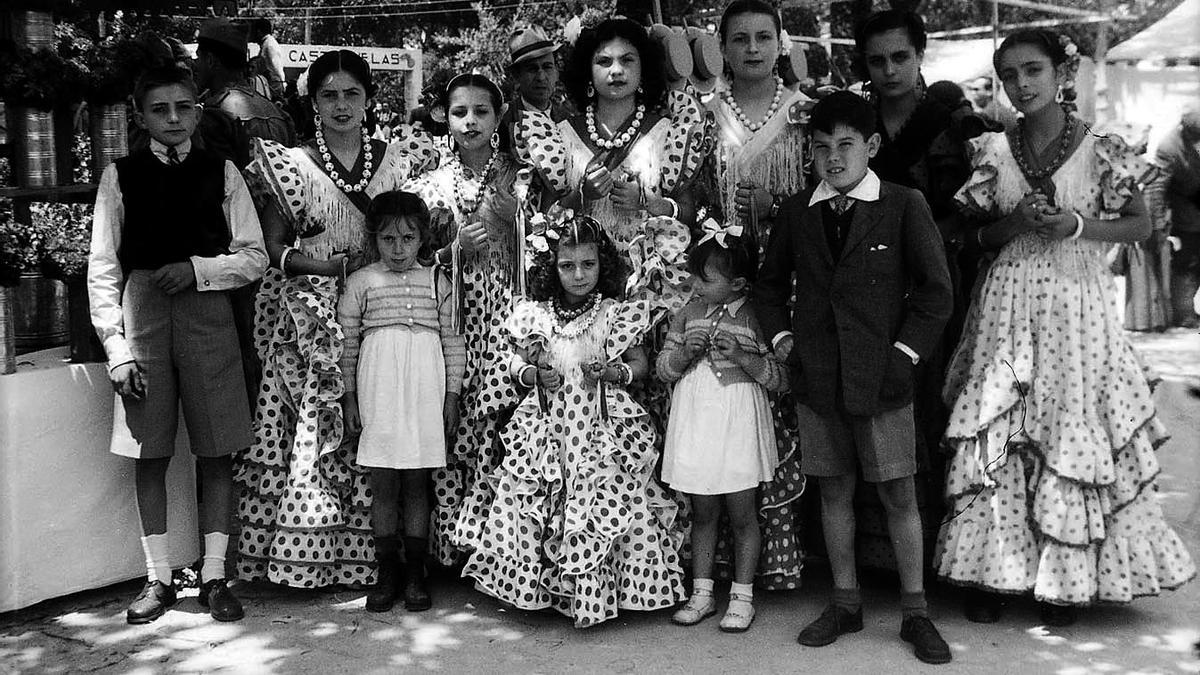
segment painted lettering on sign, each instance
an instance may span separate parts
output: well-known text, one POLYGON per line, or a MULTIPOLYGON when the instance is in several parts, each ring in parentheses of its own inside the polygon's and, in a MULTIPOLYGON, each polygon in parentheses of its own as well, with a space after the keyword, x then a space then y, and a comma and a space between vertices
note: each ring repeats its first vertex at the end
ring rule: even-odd
POLYGON ((283 44, 281 47, 286 58, 284 67, 306 68, 325 52, 341 49, 347 49, 360 55, 374 70, 414 70, 420 67, 420 50, 395 48, 316 45, 303 45, 283 44))

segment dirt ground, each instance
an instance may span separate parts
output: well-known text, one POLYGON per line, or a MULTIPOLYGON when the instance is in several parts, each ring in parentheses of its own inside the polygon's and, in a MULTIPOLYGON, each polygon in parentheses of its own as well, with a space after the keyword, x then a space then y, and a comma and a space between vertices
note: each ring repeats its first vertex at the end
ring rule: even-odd
MULTIPOLYGON (((424 671, 498 673, 718 673, 743 672, 886 673, 953 672, 982 673, 1200 673, 1195 643, 1200 639, 1200 582, 1125 606, 1102 606, 1085 611, 1077 624, 1060 630, 1043 627, 1031 602, 1015 601, 1000 623, 988 626, 969 623, 962 617, 955 589, 935 586, 930 595, 933 617, 955 653, 950 666, 927 666, 913 658, 910 647, 899 639, 898 595, 893 581, 883 576, 865 586, 866 626, 861 633, 845 636, 829 647, 814 649, 795 644, 797 630, 821 611, 829 592, 829 572, 816 562, 807 568, 804 589, 782 593, 757 592, 755 625, 743 636, 719 633, 715 617, 692 629, 670 625, 667 611, 645 614, 631 612, 598 627, 577 631, 561 615, 511 610, 453 578, 434 579, 435 608, 426 613, 366 613, 363 591, 305 592, 265 585, 238 585, 248 616, 237 624, 214 623, 197 603, 193 589, 160 620, 145 626, 126 625, 124 607, 141 586, 135 581, 65 597, 0 616, 0 672, 156 673, 160 672, 355 673, 424 671)), ((1189 385, 1200 381, 1200 335, 1174 332, 1134 337, 1144 355, 1170 378, 1156 392, 1162 418, 1175 437, 1161 449, 1160 499, 1169 520, 1197 557, 1200 553, 1200 401, 1189 392, 1189 385)))

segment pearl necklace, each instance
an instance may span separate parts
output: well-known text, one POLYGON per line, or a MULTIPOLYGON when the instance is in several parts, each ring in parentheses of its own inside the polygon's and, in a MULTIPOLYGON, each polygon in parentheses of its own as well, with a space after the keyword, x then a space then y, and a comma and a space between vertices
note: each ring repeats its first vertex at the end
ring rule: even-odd
POLYGON ((597 130, 595 116, 595 105, 589 103, 586 108, 586 125, 590 140, 597 147, 605 149, 621 148, 632 140, 640 126, 645 115, 646 107, 642 102, 636 106, 633 118, 624 132, 609 140, 600 138, 597 130))
POLYGON ((454 166, 455 178, 453 188, 455 200, 460 212, 468 222, 480 204, 480 196, 490 181, 492 172, 499 156, 499 150, 493 150, 480 175, 480 183, 473 196, 468 200, 464 199, 462 188, 467 182, 466 172, 467 168, 458 154, 452 155, 456 161, 454 166))
POLYGON ((733 112, 737 120, 746 128, 752 132, 757 131, 767 124, 780 108, 785 87, 782 78, 776 76, 776 85, 772 102, 762 120, 758 122, 751 122, 744 113, 734 97, 731 90, 727 90, 722 93, 723 99, 733 112))
POLYGON ((582 305, 573 309, 562 309, 560 298, 556 297, 552 300, 552 307, 557 323, 557 332, 566 337, 577 337, 588 329, 594 322, 600 306, 601 294, 597 291, 593 291, 582 305))
POLYGON ((364 126, 362 130, 363 171, 361 179, 353 185, 346 183, 335 168, 332 156, 327 145, 321 124, 317 125, 315 137, 318 151, 322 159, 326 171, 338 188, 347 193, 364 191, 369 183, 372 174, 373 164, 373 155, 370 142, 370 136, 364 126))
MULTIPOLYGON (((1029 165, 1026 158, 1025 123, 1024 118, 1019 119, 1017 133, 1017 147, 1013 155, 1020 169, 1027 177, 1037 180, 1041 180, 1047 178, 1060 168, 1065 161, 1071 146, 1077 122, 1075 117, 1068 114, 1062 132, 1060 133, 1058 150, 1053 160, 1042 168, 1035 170, 1029 165)), ((1030 156, 1033 150, 1028 149, 1030 156)))

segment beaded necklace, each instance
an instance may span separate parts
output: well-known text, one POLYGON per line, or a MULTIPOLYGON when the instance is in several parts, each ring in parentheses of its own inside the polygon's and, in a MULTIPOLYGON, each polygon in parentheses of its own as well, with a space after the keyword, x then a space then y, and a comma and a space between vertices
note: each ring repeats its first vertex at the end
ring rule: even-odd
POLYGON ((362 130, 362 140, 363 170, 361 178, 357 183, 350 185, 342 179, 333 162, 333 158, 326 142, 322 127, 319 123, 316 127, 315 139, 318 151, 324 164, 324 168, 329 176, 341 191, 348 193, 353 192, 361 192, 366 189, 372 175, 373 163, 373 155, 370 142, 370 136, 364 126, 362 130))
POLYGON ((597 130, 594 104, 588 103, 585 114, 586 126, 590 140, 597 147, 605 149, 621 148, 631 141, 640 127, 646 110, 644 103, 640 103, 636 106, 634 114, 625 131, 609 140, 601 138, 597 130))
POLYGON ((1025 121, 1022 117, 1018 122, 1017 137, 1017 148, 1013 155, 1020 169, 1027 177, 1039 180, 1047 178, 1060 168, 1065 161, 1070 150, 1075 133, 1075 128, 1078 122, 1074 116, 1068 114, 1062 131, 1059 136, 1058 150, 1052 161, 1045 166, 1035 170, 1029 163, 1026 157, 1027 151, 1032 157, 1032 150, 1028 148, 1025 139, 1025 121))
POLYGON ((556 297, 552 299, 552 308, 557 323, 556 332, 566 337, 572 338, 578 336, 587 330, 594 322, 599 309, 601 296, 599 291, 593 291, 579 307, 568 309, 562 307, 560 298, 556 297))
POLYGON ((740 124, 752 132, 757 131, 767 124, 777 112, 781 104, 784 90, 784 83, 781 77, 776 76, 776 85, 773 98, 769 108, 761 120, 757 122, 751 122, 738 104, 731 90, 722 91, 722 98, 730 108, 740 124))
POLYGON ((480 175, 480 182, 475 194, 464 200, 463 187, 467 182, 466 172, 467 168, 458 155, 454 153, 454 168, 455 178, 453 187, 454 197, 459 211, 464 217, 464 222, 468 222, 480 205, 480 197, 491 180, 493 170, 499 156, 499 150, 493 150, 480 175))

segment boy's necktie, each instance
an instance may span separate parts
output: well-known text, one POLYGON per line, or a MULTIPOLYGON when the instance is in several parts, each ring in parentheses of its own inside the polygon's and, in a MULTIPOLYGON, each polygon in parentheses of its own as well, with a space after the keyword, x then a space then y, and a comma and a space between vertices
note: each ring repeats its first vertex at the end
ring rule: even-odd
POLYGON ((174 146, 172 146, 167 148, 166 155, 168 160, 168 164, 173 166, 181 163, 177 150, 174 146))
POLYGON ((845 213, 849 209, 853 202, 853 199, 845 195, 840 194, 835 196, 831 199, 831 206, 834 212, 839 216, 845 213))

